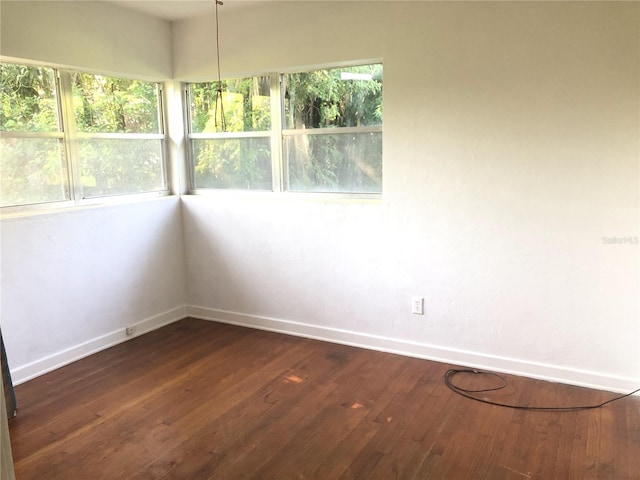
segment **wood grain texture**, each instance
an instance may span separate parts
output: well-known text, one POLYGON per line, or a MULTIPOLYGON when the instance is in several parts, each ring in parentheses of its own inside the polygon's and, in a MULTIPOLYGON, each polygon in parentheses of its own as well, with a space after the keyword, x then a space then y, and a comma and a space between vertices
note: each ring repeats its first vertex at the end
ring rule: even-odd
MULTIPOLYGON (((596 410, 558 413, 514 410, 486 405, 457 396, 443 385, 443 376, 450 365, 188 318, 87 358, 16 387, 20 413, 10 423, 17 479, 119 479, 156 480, 181 479, 514 479, 605 479, 628 480, 640 478, 640 397, 628 398, 596 410)), ((509 376, 507 389, 486 394, 495 400, 533 405, 595 404, 613 397, 610 393, 509 376)), ((461 376, 455 380, 470 386, 482 386, 483 378, 461 376)))

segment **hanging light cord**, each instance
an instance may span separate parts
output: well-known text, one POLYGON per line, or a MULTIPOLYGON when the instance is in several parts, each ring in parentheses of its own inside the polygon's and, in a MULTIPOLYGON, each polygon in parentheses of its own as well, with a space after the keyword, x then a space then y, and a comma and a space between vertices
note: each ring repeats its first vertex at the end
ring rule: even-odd
POLYGON ((222 90, 222 86, 220 62, 219 20, 218 6, 224 3, 220 0, 215 0, 216 40, 216 53, 217 65, 218 83, 216 93, 214 112, 214 122, 216 129, 218 126, 218 107, 220 111, 220 124, 222 131, 226 131, 226 121, 224 113, 222 90))

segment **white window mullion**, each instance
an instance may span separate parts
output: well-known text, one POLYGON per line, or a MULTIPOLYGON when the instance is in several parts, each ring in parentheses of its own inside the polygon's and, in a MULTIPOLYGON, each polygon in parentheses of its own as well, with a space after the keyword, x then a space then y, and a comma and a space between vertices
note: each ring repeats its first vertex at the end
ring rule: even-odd
POLYGON ((165 136, 162 134, 134 133, 93 133, 76 132, 74 137, 78 139, 103 139, 126 140, 164 140, 165 136))
POLYGON ((229 139, 250 138, 271 137, 271 131, 244 131, 242 132, 227 132, 205 133, 190 133, 188 138, 195 139, 229 139))
POLYGON ((169 191, 172 191, 171 182, 171 170, 169 167, 170 159, 167 142, 167 124, 166 120, 168 111, 165 102, 165 90, 162 84, 157 84, 156 88, 158 101, 157 112, 158 118, 159 138, 161 141, 162 147, 162 155, 164 160, 162 163, 162 170, 161 174, 165 188, 169 191))
POLYGON ((293 129, 283 130, 282 135, 284 136, 307 135, 322 135, 331 134, 331 135, 342 134, 377 133, 382 132, 382 126, 367 126, 363 127, 337 127, 321 128, 299 129, 293 129))
POLYGON ((274 73, 271 77, 271 86, 272 86, 270 98, 271 102, 271 141, 273 192, 283 192, 285 189, 285 178, 284 163, 282 155, 283 150, 282 147, 283 111, 284 113, 281 83, 282 79, 281 75, 274 73))
POLYGON ((73 104, 73 97, 71 77, 70 73, 66 71, 58 71, 57 80, 59 92, 62 131, 64 131, 64 138, 67 156, 70 191, 71 199, 75 201, 80 201, 83 197, 82 192, 81 169, 77 141, 77 134, 73 104))
POLYGON ((186 133, 185 145, 186 149, 187 166, 188 170, 187 173, 188 189, 191 194, 196 190, 195 167, 195 160, 193 152, 191 120, 191 97, 188 83, 183 85, 183 93, 182 97, 183 101, 183 108, 184 130, 186 133))
POLYGON ((60 70, 54 70, 55 86, 55 92, 57 108, 58 128, 60 132, 63 145, 66 181, 62 188, 63 188, 63 197, 69 200, 74 200, 73 194, 72 171, 69 141, 68 143, 63 111, 63 97, 61 85, 60 70))

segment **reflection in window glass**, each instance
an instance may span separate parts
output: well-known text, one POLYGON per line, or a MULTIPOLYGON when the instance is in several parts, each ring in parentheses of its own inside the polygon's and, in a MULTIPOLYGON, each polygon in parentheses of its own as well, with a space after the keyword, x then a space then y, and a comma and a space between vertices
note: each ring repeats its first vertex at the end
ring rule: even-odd
POLYGON ((82 189, 84 198, 126 194, 142 192, 161 191, 165 189, 162 141, 151 139, 132 139, 82 139, 77 143, 81 169, 82 189))
POLYGON ((192 141, 196 188, 248 189, 257 190, 272 190, 272 171, 270 141, 268 137, 252 138, 197 139, 192 141))
POLYGON ((0 143, 0 206, 26 205, 49 202, 55 202, 68 200, 69 196, 64 149, 62 139, 52 138, 1 138, 0 143))
POLYGON ((382 175, 382 144, 380 132, 358 133, 339 133, 320 135, 294 135, 284 137, 284 156, 287 168, 289 190, 296 191, 329 192, 352 193, 357 192, 378 193, 382 191, 381 181, 382 175))

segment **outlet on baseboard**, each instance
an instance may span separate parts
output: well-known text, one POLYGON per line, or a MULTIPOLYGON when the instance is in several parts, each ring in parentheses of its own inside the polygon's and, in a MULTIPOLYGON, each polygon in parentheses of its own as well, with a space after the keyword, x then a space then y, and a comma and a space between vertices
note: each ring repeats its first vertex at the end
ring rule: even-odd
POLYGON ((136 331, 136 327, 134 326, 127 326, 125 331, 127 336, 133 336, 136 331))
POLYGON ((413 314, 422 315, 424 314, 424 297, 414 296, 412 298, 411 311, 413 314))

